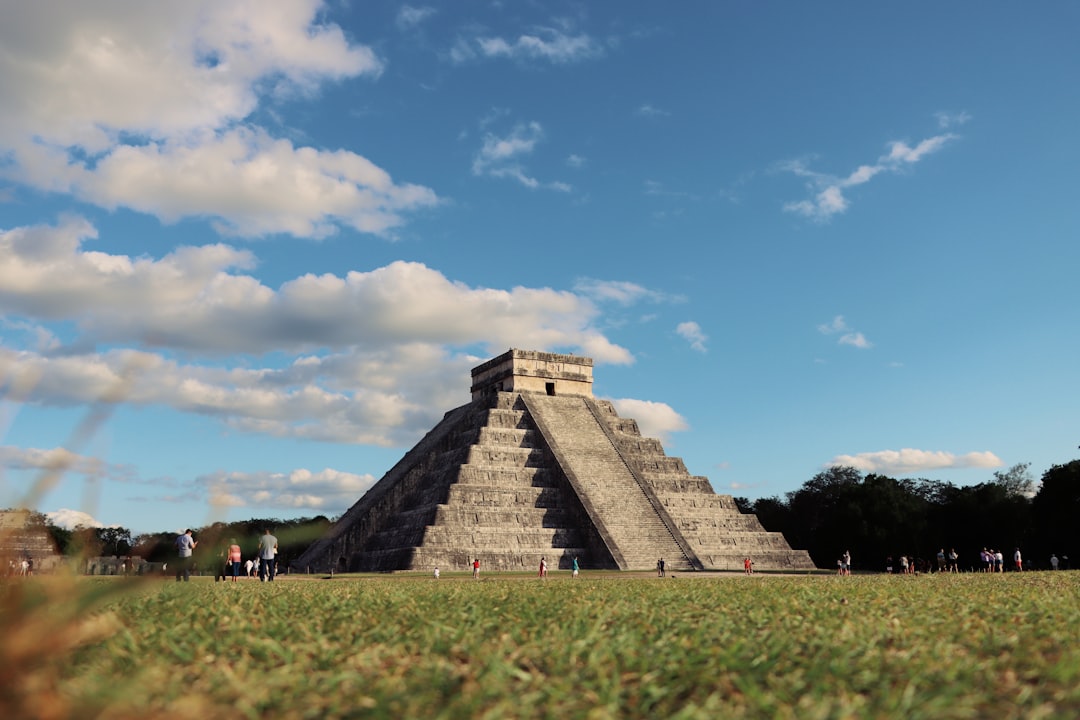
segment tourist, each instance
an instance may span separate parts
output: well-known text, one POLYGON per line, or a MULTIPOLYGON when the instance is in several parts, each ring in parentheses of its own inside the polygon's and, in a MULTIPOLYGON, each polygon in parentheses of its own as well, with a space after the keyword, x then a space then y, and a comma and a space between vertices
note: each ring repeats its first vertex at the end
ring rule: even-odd
POLYGON ((951 548, 948 554, 948 566, 949 572, 955 573, 959 573, 958 566, 958 555, 954 548, 951 548))
POLYGON ((943 547, 938 550, 936 558, 937 566, 937 572, 944 572, 946 568, 946 557, 943 547))
POLYGON ((744 574, 748 575, 752 574, 752 560, 747 556, 744 560, 744 574))
POLYGON ((540 561, 538 576, 543 579, 547 577, 547 567, 546 558, 542 557, 540 561))
POLYGON ((178 552, 179 559, 177 564, 176 577, 176 581, 180 582, 182 577, 184 582, 189 582, 192 559, 192 553, 198 542, 194 540, 191 529, 186 529, 184 534, 179 535, 175 541, 178 552))
POLYGON ((245 573, 248 578, 253 577, 254 570, 255 564, 253 560, 249 558, 244 564, 245 569, 245 573))
POLYGON ((473 569, 473 573, 472 575, 473 579, 479 579, 480 569, 480 560, 477 558, 475 558, 472 565, 473 569))
POLYGON ((1017 546, 1014 553, 1014 563, 1016 571, 1022 571, 1022 558, 1020 549, 1017 546))
POLYGON ((221 543, 218 547, 217 558, 217 566, 215 572, 215 582, 219 581, 226 582, 231 572, 231 564, 229 558, 229 549, 221 543))
POLYGON ((237 582, 239 577, 242 559, 242 552, 240 547, 235 538, 230 540, 230 546, 228 550, 228 562, 231 569, 232 582, 237 582))
POLYGON ((572 578, 577 578, 579 574, 579 564, 578 559, 575 555, 572 562, 572 578))
POLYGON ((276 555, 278 544, 277 538, 271 534, 270 528, 266 528, 260 540, 258 553, 260 562, 259 569, 259 577, 261 582, 274 580, 276 568, 276 555))
POLYGON ((658 577, 665 577, 666 564, 663 558, 659 558, 657 563, 658 577))
POLYGON ((1050 560, 1050 565, 1052 570, 1059 570, 1059 559, 1056 555, 1052 553, 1050 560))
POLYGON ((994 559, 994 570, 999 573, 1004 571, 1004 555, 1000 549, 993 553, 994 559))
POLYGON ((849 550, 845 550, 842 557, 843 567, 843 575, 850 575, 851 563, 851 555, 849 550))
POLYGON ((909 561, 906 555, 901 555, 899 559, 899 563, 901 574, 908 575, 909 567, 909 561))
POLYGON ((438 566, 435 566, 434 569, 433 575, 435 580, 439 580, 440 578, 440 571, 438 566))

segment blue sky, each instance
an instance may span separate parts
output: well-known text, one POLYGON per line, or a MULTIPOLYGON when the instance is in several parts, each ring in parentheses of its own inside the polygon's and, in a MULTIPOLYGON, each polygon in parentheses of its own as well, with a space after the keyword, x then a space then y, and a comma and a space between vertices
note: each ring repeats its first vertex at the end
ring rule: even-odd
POLYGON ((105 3, 45 1, 10 5, 0 34, 0 501, 140 531, 172 530, 222 519, 340 514, 450 409, 469 401, 469 368, 513 346, 593 356, 596 390, 722 493, 759 497, 786 493, 834 462, 892 475, 976 484, 1019 462, 1035 474, 1078 457, 1080 184, 1079 8, 1076 4, 954 3, 686 3, 460 2, 440 4, 227 0, 162 5, 120 1, 105 3))

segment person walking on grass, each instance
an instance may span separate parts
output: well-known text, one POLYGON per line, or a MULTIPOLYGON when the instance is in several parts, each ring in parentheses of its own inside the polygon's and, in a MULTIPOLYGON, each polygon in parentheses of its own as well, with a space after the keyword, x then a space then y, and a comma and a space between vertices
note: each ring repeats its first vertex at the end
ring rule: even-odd
POLYGON ((189 582, 193 551, 198 543, 193 538, 192 529, 186 529, 184 533, 178 536, 175 541, 179 557, 177 565, 176 576, 176 581, 180 582, 182 577, 184 582, 189 582))
POLYGON ((473 562, 473 573, 472 575, 473 579, 479 579, 480 571, 480 560, 476 557, 473 562))
POLYGON ((752 560, 747 556, 744 560, 744 573, 747 575, 751 575, 753 571, 752 570, 752 560))
POLYGON ((240 574, 242 559, 242 551, 236 539, 231 539, 228 551, 228 564, 231 572, 232 582, 237 582, 240 574))
POLYGON ((579 574, 579 564, 578 559, 575 555, 572 562, 572 578, 577 578, 579 574))
POLYGON ((276 573, 276 554, 278 546, 277 538, 271 534, 270 529, 266 528, 260 540, 258 553, 260 562, 259 573, 260 581, 273 581, 276 573))
POLYGON ((544 580, 547 576, 547 567, 546 558, 542 557, 540 560, 539 571, 537 576, 544 580))
POLYGON ((1014 552, 1014 562, 1016 571, 1022 571, 1022 557, 1020 549, 1017 547, 1014 552))

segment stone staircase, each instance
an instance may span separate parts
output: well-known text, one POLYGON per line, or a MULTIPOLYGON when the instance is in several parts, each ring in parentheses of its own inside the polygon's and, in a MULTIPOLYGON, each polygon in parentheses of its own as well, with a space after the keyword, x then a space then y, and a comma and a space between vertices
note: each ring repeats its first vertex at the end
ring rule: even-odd
POLYGON ((661 557, 671 569, 695 569, 696 559, 682 547, 656 506, 655 498, 650 498, 650 489, 637 480, 592 409, 590 398, 570 396, 562 397, 521 394, 524 404, 587 511, 591 520, 604 539, 621 569, 653 569, 661 557))
POLYGON ((725 570, 742 570, 744 558, 750 557, 757 568, 796 570, 809 570, 815 567, 806 550, 792 550, 782 534, 765 530, 755 515, 741 513, 730 495, 717 495, 706 477, 691 476, 680 458, 667 456, 658 440, 641 436, 635 421, 618 417, 610 402, 596 401, 598 414, 608 426, 621 455, 652 490, 676 523, 677 528, 706 567, 725 570))
POLYGON ((344 564, 347 570, 431 569, 437 566, 444 571, 469 569, 474 558, 480 559, 482 570, 533 570, 544 557, 551 569, 570 567, 575 556, 583 567, 612 567, 610 558, 594 556, 580 527, 581 506, 548 465, 546 450, 537 444, 537 436, 523 409, 514 409, 515 395, 503 392, 494 398, 493 408, 479 408, 447 434, 447 441, 423 465, 447 470, 418 485, 364 541, 362 551, 344 564))

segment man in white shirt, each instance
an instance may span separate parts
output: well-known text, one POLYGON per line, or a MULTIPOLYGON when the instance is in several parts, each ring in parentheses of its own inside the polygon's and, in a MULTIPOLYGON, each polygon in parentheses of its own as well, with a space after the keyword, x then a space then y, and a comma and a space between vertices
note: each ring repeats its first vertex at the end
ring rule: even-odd
POLYGON ((176 539, 175 543, 178 550, 179 560, 177 565, 176 578, 177 582, 181 581, 181 577, 184 582, 189 582, 190 576, 190 568, 192 560, 192 553, 197 544, 193 538, 191 529, 187 529, 184 534, 179 535, 176 539))
POLYGON ((278 545, 277 538, 271 534, 270 530, 267 528, 260 540, 258 555, 260 562, 260 566, 259 571, 260 581, 273 581, 275 576, 276 556, 278 545))

